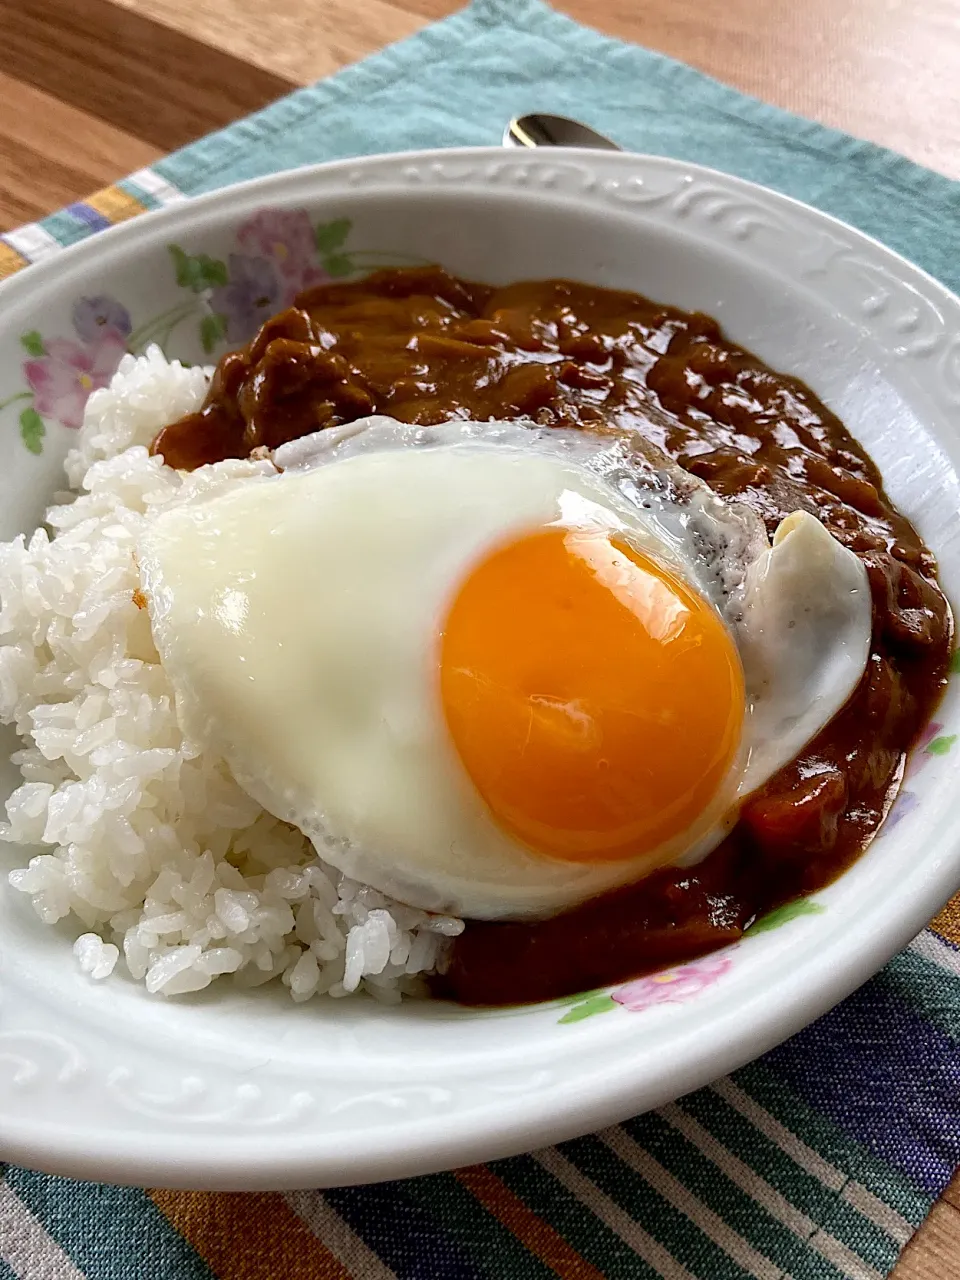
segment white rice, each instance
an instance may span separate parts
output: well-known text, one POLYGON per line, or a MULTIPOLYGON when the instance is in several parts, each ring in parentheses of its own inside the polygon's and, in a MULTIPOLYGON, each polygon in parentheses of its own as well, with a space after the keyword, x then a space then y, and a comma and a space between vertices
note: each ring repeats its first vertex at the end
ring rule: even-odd
POLYGON ((68 917, 83 929, 73 948, 78 965, 93 979, 104 979, 119 966, 153 993, 173 995, 200 990, 224 974, 246 987, 280 978, 296 1001, 363 991, 389 1003, 423 990, 421 976, 442 965, 447 938, 461 931, 463 922, 401 905, 323 865, 301 833, 274 819, 238 787, 223 762, 198 752, 179 731, 172 690, 157 657, 139 590, 135 548, 143 528, 161 508, 271 465, 230 460, 187 475, 148 455, 148 444, 160 427, 199 406, 207 387, 207 372, 168 362, 155 347, 142 358, 125 357, 109 388, 91 395, 77 443, 65 462, 72 491, 47 512, 47 529, 0 546, 0 721, 15 725, 25 745, 14 757, 24 780, 7 802, 0 838, 18 845, 47 848, 9 876, 11 887, 30 896, 39 918, 49 926, 68 917))

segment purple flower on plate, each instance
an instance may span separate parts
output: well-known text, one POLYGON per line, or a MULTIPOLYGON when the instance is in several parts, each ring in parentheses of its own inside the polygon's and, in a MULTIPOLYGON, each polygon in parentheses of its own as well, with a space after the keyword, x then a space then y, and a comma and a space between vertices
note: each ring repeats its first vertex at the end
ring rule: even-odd
POLYGON ((919 798, 914 792, 907 790, 902 790, 896 798, 887 816, 882 829, 883 832, 889 831, 894 827, 905 817, 915 809, 919 803, 919 798))
POLYGON ((103 331, 96 346, 83 346, 68 339, 56 338, 46 342, 44 356, 23 362, 24 376, 34 395, 34 408, 41 416, 55 419, 68 428, 79 428, 82 422, 83 411, 90 394, 108 384, 127 349, 122 336, 111 328, 103 331))
POLYGON ((75 302, 72 313, 73 326, 79 338, 85 343, 96 344, 100 342, 107 330, 111 330, 125 338, 131 333, 132 325, 130 314, 124 306, 115 299, 107 295, 98 295, 93 297, 81 297, 75 302))
POLYGON ((273 264, 264 257, 249 257, 231 253, 228 260, 229 279, 227 284, 214 289, 211 296, 211 304, 215 312, 225 316, 227 325, 226 336, 229 342, 236 344, 244 342, 251 338, 264 321, 280 307, 281 289, 273 264))
POLYGON ((238 230, 237 239, 240 246, 249 254, 268 259, 273 263, 285 288, 285 296, 290 299, 296 292, 310 284, 319 283, 328 277, 317 266, 317 252, 313 228, 306 210, 263 209, 250 217, 238 230))
POLYGON ((634 1013, 660 1004, 683 1002, 711 985, 731 968, 732 962, 730 957, 722 953, 715 953, 689 963, 642 977, 612 991, 611 998, 634 1013))

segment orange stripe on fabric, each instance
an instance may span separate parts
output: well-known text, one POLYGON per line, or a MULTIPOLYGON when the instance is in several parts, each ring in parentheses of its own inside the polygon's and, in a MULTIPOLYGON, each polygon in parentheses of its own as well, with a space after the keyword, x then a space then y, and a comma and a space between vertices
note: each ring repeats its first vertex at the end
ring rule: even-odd
POLYGON ((94 193, 84 199, 83 203, 92 208, 113 223, 118 223, 129 219, 145 211, 145 206, 138 200, 119 187, 111 186, 94 193))
POLYGON ((0 279, 6 278, 24 267, 27 263, 26 259, 14 249, 0 240, 0 279))
POLYGON ((941 936, 956 945, 960 945, 960 894, 957 894, 933 920, 930 927, 941 936))
POLYGON ((184 1192, 156 1189, 147 1193, 176 1229, 198 1252, 219 1280, 351 1280, 350 1274, 277 1194, 184 1192))
POLYGON ((558 1233, 524 1204, 500 1179, 485 1166, 479 1165, 455 1170, 454 1175, 475 1197, 481 1204, 522 1242, 536 1256, 565 1280, 604 1280, 603 1274, 584 1258, 558 1233))

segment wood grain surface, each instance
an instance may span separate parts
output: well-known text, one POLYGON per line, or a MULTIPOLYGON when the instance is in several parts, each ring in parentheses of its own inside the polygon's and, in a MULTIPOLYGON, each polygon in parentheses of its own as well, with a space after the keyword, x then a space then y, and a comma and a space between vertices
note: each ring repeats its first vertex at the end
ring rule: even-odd
MULTIPOLYGON (((136 0, 0 0, 0 231, 33 220, 282 95, 409 34, 458 8, 457 0, 136 0)), ((960 178, 960 0, 731 0, 711 4, 698 0, 562 0, 557 5, 581 21, 679 58, 758 97, 895 149, 947 175, 960 178)), ((960 1280, 960 1175, 907 1249, 894 1273, 895 1280, 960 1280)))

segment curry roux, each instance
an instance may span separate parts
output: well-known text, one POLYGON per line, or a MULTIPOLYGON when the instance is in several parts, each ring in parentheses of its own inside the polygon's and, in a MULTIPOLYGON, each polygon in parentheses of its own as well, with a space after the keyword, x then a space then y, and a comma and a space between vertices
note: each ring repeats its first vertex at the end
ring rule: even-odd
POLYGON ((160 431, 152 449, 175 467, 190 469, 378 412, 412 423, 531 417, 541 424, 585 427, 602 424, 639 431, 718 492, 753 503, 771 534, 782 517, 799 508, 810 511, 864 560, 875 603, 872 648, 866 674, 846 707, 797 758, 748 799, 736 830, 696 868, 660 870, 643 881, 540 923, 473 922, 454 944, 449 970, 434 982, 437 993, 470 1004, 500 1004, 547 999, 598 987, 709 951, 737 939, 752 920, 785 901, 823 887, 855 859, 876 831, 897 789, 908 749, 931 714, 945 682, 953 632, 950 611, 936 581, 934 557, 885 495, 878 469, 837 418, 798 380, 775 372, 725 338, 713 318, 660 305, 638 295, 557 280, 526 282, 499 288, 457 280, 438 268, 383 270, 361 281, 321 286, 299 295, 293 307, 269 319, 248 346, 221 357, 203 409, 160 431))

